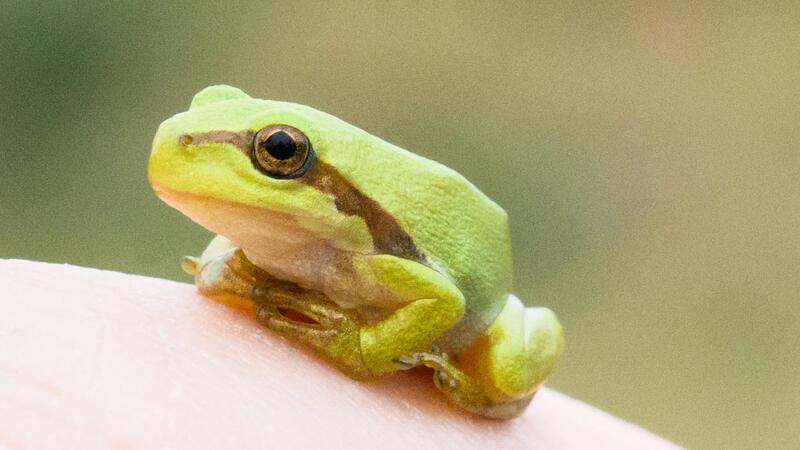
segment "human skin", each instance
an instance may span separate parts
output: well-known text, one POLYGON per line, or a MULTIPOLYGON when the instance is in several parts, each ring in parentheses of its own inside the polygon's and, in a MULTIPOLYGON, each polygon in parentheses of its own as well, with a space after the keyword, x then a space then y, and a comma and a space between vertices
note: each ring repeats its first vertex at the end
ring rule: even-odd
POLYGON ((432 383, 430 371, 402 373, 365 383, 351 380, 319 357, 261 328, 251 316, 202 297, 189 284, 91 269, 16 260, 0 260, 0 448, 162 449, 337 448, 460 448, 521 448, 665 449, 678 447, 646 431, 557 392, 543 387, 522 417, 509 421, 494 421, 475 417, 449 407, 432 383))

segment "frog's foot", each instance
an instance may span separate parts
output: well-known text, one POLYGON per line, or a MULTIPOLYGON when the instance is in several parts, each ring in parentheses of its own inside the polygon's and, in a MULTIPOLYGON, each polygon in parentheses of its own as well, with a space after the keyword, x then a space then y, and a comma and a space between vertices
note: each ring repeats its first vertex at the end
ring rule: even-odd
POLYGON ((221 236, 216 236, 199 257, 185 256, 181 259, 181 267, 186 274, 194 275, 197 288, 200 293, 215 300, 237 308, 252 309, 252 304, 249 297, 253 284, 258 280, 264 279, 267 283, 272 280, 265 276, 247 260, 243 253, 228 240, 221 236))
POLYGON ((256 317, 259 323, 281 335, 314 348, 330 359, 346 373, 352 377, 360 379, 367 378, 370 374, 362 361, 360 347, 360 329, 354 317, 348 312, 318 293, 293 289, 282 286, 261 287, 257 286, 252 289, 251 297, 256 305, 256 317))
POLYGON ((419 352, 399 360, 406 366, 422 365, 435 369, 434 381, 438 389, 442 391, 450 402, 470 412, 493 419, 509 419, 520 415, 531 401, 538 388, 549 374, 563 347, 563 339, 560 325, 552 312, 545 308, 527 308, 515 297, 511 296, 500 315, 484 334, 475 341, 470 348, 458 356, 458 362, 452 361, 445 355, 435 351, 419 352))
POLYGON ((523 412, 534 396, 535 391, 517 398, 494 398, 486 393, 484 387, 474 378, 468 375, 447 359, 445 355, 426 352, 420 352, 405 358, 405 363, 416 366, 420 365, 432 368, 436 371, 433 379, 436 386, 446 397, 449 402, 471 413, 493 419, 510 419, 518 416, 523 412))

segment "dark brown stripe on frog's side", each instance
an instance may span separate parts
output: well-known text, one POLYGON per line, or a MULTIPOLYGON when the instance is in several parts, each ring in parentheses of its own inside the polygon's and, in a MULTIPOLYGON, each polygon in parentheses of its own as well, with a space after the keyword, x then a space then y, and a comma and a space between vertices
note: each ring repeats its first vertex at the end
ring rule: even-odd
MULTIPOLYGON (((310 169, 296 180, 311 186, 320 191, 333 197, 336 208, 342 213, 362 217, 372 237, 375 249, 380 252, 424 263, 426 259, 425 255, 419 251, 410 235, 402 227, 395 218, 375 201, 350 183, 336 168, 317 158, 310 169)), ((235 146, 250 159, 252 151, 253 140, 256 132, 248 130, 243 132, 216 131, 182 134, 178 141, 183 145, 194 145, 206 143, 227 143, 235 146)))
POLYGON ((364 220, 373 239, 373 245, 378 252, 384 253, 420 262, 425 262, 426 258, 418 249, 413 240, 392 215, 371 198, 364 194, 354 186, 332 166, 318 158, 308 172, 298 179, 322 192, 332 196, 337 210, 345 214, 359 216, 364 220))

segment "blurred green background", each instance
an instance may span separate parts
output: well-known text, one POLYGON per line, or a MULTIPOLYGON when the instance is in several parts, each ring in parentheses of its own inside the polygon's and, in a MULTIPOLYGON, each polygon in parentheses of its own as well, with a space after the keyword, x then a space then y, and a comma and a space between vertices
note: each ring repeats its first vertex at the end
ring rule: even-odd
POLYGON ((791 448, 800 441, 800 182, 800 5, 793 3, 709 5, 692 2, 628 2, 474 3, 428 2, 371 7, 361 2, 216 3, 164 3, 11 2, 0 11, 0 256, 64 262, 189 281, 178 269, 178 256, 199 253, 210 235, 153 197, 145 177, 151 136, 162 119, 187 108, 192 95, 207 84, 223 82, 239 86, 254 96, 306 103, 338 116, 388 140, 459 170, 510 212, 519 296, 530 303, 552 306, 564 321, 569 349, 549 385, 680 443, 695 448, 791 448))

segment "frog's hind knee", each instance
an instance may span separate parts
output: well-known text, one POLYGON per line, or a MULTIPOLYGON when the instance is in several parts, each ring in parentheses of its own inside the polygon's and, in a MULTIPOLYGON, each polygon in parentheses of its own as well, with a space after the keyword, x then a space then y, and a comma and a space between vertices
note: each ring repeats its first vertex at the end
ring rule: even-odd
POLYGON ((561 326, 554 314, 549 309, 541 307, 525 307, 517 297, 511 295, 501 313, 489 328, 462 357, 462 366, 476 378, 490 397, 512 401, 531 397, 542 382, 547 378, 563 349, 564 343, 561 326))

